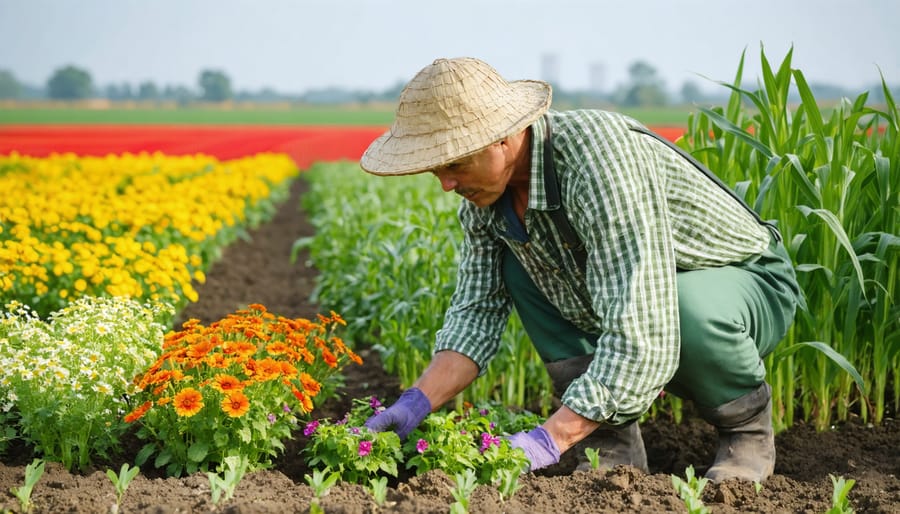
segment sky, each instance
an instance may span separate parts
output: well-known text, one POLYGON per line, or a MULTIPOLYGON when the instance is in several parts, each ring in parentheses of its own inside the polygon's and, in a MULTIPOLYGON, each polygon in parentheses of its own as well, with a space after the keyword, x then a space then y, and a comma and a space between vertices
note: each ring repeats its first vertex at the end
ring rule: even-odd
POLYGON ((776 67, 793 47, 792 66, 801 70, 809 83, 830 83, 859 91, 885 77, 890 84, 900 83, 900 0, 640 0, 69 0, 0 0, 0 70, 9 70, 20 82, 43 86, 55 70, 70 64, 89 71, 96 86, 152 80, 159 86, 182 85, 195 89, 202 69, 222 70, 230 77, 233 89, 253 91, 268 87, 287 94, 332 87, 379 91, 407 81, 438 57, 474 56, 489 63, 508 79, 551 79, 561 88, 609 91, 628 80, 628 67, 638 60, 652 65, 667 87, 676 92, 689 79, 705 90, 719 91, 718 81, 731 82, 745 51, 744 79, 760 77, 760 51, 776 67))

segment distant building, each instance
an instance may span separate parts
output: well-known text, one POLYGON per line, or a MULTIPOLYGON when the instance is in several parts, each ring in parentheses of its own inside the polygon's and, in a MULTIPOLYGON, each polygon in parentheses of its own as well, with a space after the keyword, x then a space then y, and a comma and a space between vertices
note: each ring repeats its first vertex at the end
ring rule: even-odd
POLYGON ((606 71, 605 64, 601 62, 592 62, 589 66, 589 92, 598 95, 602 94, 606 88, 606 71))
POLYGON ((543 54, 541 58, 541 79, 555 86, 559 85, 559 56, 554 53, 543 54))

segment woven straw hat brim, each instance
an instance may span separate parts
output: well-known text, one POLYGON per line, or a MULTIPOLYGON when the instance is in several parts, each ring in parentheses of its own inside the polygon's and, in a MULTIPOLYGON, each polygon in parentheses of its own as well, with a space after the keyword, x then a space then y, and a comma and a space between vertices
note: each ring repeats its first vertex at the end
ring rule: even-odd
POLYGON ((395 120, 390 129, 370 144, 360 161, 361 167, 367 172, 378 175, 407 175, 425 172, 476 153, 496 142, 524 130, 549 109, 552 95, 550 86, 546 82, 526 80, 507 82, 488 65, 475 59, 464 58, 451 60, 440 59, 417 75, 402 92, 395 120))

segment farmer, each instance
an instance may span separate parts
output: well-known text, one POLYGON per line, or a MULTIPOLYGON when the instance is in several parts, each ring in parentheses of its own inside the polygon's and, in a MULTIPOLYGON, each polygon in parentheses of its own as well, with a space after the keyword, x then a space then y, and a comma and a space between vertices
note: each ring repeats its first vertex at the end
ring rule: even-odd
POLYGON ((561 454, 576 445, 597 448, 606 467, 625 463, 647 471, 647 456, 637 421, 663 390, 693 401, 702 417, 718 429, 719 451, 705 476, 715 482, 733 478, 761 482, 773 473, 775 457, 770 391, 762 358, 783 338, 792 320, 800 293, 779 233, 688 158, 627 116, 598 110, 551 112, 551 87, 542 81, 506 81, 489 65, 474 58, 439 59, 419 72, 402 91, 393 127, 370 145, 360 161, 364 171, 381 176, 433 173, 444 190, 463 196, 458 215, 464 232, 456 289, 436 340, 433 359, 420 377, 393 405, 366 421, 370 430, 393 430, 404 439, 427 415, 474 382, 496 352, 513 306, 549 373, 562 405, 540 427, 510 436, 511 445, 523 449, 533 470, 557 463, 561 454))

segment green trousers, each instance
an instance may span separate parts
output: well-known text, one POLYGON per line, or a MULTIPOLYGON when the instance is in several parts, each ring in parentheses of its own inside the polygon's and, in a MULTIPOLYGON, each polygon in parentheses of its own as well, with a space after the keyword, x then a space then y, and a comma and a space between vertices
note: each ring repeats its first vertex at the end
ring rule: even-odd
MULTIPOLYGON (((678 370, 666 388, 668 392, 693 401, 698 407, 711 409, 740 397, 758 388, 765 378, 766 371, 763 360, 783 338, 793 320, 796 307, 801 300, 793 266, 783 246, 773 238, 771 245, 758 259, 724 267, 678 272, 677 277, 681 346, 678 370)), ((545 363, 562 363, 567 359, 587 365, 587 359, 576 359, 595 352, 598 335, 582 331, 566 320, 538 289, 514 255, 508 249, 504 252, 503 277, 525 329, 545 363)))

